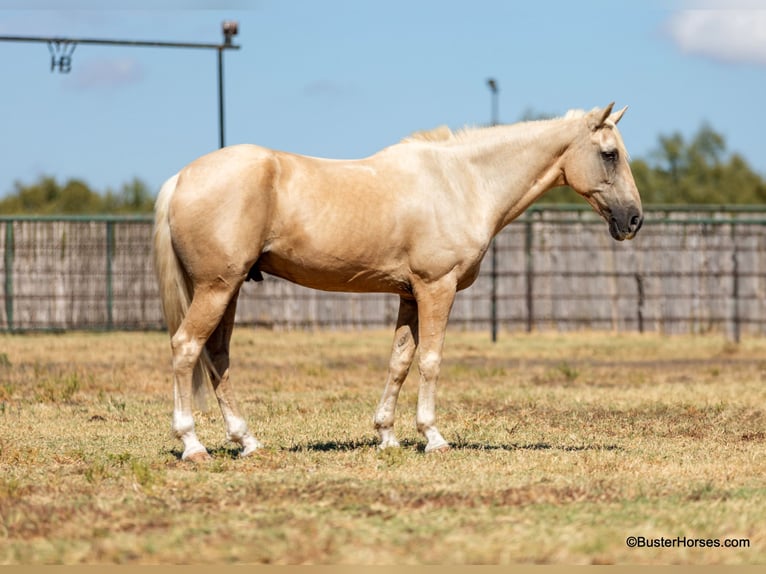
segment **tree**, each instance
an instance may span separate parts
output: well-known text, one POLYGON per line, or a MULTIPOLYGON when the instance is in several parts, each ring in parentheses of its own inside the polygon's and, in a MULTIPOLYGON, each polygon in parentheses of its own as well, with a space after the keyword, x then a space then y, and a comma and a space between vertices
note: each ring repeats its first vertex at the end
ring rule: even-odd
POLYGON ((93 191, 83 182, 79 180, 69 180, 61 190, 56 200, 47 206, 49 213, 74 214, 95 214, 103 211, 103 198, 93 191))
POLYGON ((42 176, 38 181, 30 185, 25 185, 19 182, 14 183, 15 192, 0 201, 0 214, 14 215, 91 214, 108 214, 151 213, 154 199, 147 186, 138 177, 123 185, 116 194, 110 190, 105 194, 101 194, 91 189, 84 181, 77 179, 69 179, 64 185, 60 185, 54 177, 42 176))
POLYGON ((725 138, 705 122, 688 143, 679 132, 660 136, 658 148, 651 153, 649 160, 637 159, 632 162, 632 171, 644 203, 691 204, 713 204, 766 203, 766 180, 751 168, 740 154, 727 154, 725 138))
POLYGON ((106 193, 105 200, 105 204, 107 211, 115 213, 148 213, 152 212, 154 205, 154 198, 146 184, 136 177, 130 182, 123 184, 118 193, 114 194, 111 190, 106 193))

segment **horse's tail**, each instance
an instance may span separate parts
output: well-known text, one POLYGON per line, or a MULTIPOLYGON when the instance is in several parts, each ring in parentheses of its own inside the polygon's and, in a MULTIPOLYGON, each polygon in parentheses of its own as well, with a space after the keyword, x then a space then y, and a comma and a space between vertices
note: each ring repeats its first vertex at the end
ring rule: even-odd
MULTIPOLYGON (((178 173, 164 183, 156 199, 153 244, 153 256, 155 272, 158 280, 162 312, 171 337, 177 332, 188 310, 192 297, 191 282, 173 248, 169 223, 169 205, 177 184, 178 173)), ((204 393, 214 368, 205 348, 193 370, 193 392, 200 406, 205 407, 204 393)))

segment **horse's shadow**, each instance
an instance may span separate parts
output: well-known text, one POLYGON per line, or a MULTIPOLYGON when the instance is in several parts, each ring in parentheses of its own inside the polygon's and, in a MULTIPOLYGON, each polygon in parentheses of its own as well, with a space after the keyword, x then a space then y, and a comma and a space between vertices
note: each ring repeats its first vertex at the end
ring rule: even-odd
POLYGON ((544 442, 522 444, 519 443, 497 444, 472 443, 452 445, 456 450, 483 450, 528 451, 540 451, 553 450, 569 452, 592 451, 619 451, 624 449, 617 445, 604 445, 600 444, 578 445, 555 445, 544 442))
MULTIPOLYGON (((545 442, 527 443, 490 443, 458 441, 450 444, 451 450, 458 451, 554 451, 573 452, 596 451, 623 451, 622 446, 611 444, 557 445, 545 442)), ((307 452, 350 452, 369 449, 377 447, 379 441, 375 438, 367 439, 354 439, 346 441, 318 441, 278 448, 277 450, 294 453, 307 452)), ((231 446, 219 446, 208 450, 213 459, 238 459, 241 451, 241 447, 231 446)), ((405 439, 399 442, 402 449, 424 452, 425 444, 419 441, 410 439, 405 439)), ((180 461, 183 452, 179 449, 171 449, 170 454, 180 461)))
MULTIPOLYGON (((467 442, 462 440, 450 444, 451 450, 484 451, 492 451, 555 450, 567 452, 596 451, 617 451, 624 450, 620 445, 612 444, 557 445, 545 442, 527 443, 499 443, 467 442)), ((284 450, 291 452, 343 452, 378 447, 378 442, 376 438, 361 440, 312 442, 292 446, 284 450)), ((404 449, 413 449, 421 452, 425 451, 425 444, 418 440, 401 440, 400 447, 404 449)))
MULTIPOLYGON (((569 452, 592 451, 622 451, 622 447, 612 444, 558 445, 544 442, 530 443, 504 443, 498 444, 490 443, 458 441, 450 444, 451 450, 480 451, 540 451, 553 450, 569 452)), ((372 438, 365 440, 337 441, 312 442, 305 444, 293 445, 285 450, 291 452, 335 452, 352 451, 374 447, 378 445, 377 439, 372 438)), ((425 450, 425 444, 417 440, 404 440, 400 441, 400 447, 404 449, 414 449, 421 452, 425 450)))

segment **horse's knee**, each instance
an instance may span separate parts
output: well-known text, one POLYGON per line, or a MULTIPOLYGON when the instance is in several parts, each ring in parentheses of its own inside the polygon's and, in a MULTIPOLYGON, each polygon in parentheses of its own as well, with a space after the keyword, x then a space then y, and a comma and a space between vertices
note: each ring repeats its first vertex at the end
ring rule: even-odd
POLYGON ((419 367, 420 372, 423 378, 429 381, 435 380, 438 376, 440 371, 441 355, 435 352, 427 352, 420 358, 419 367))

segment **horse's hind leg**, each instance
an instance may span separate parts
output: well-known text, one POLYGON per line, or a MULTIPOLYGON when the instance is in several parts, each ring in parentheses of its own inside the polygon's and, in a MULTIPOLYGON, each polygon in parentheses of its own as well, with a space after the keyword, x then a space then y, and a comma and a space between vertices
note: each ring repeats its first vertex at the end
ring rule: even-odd
POLYGON ((173 428, 175 435, 184 443, 183 459, 201 461, 209 458, 208 452, 196 436, 192 411, 193 395, 192 379, 194 368, 198 361, 205 344, 220 322, 228 306, 233 294, 231 287, 225 284, 221 286, 205 286, 195 288, 193 300, 180 326, 170 339, 173 356, 174 401, 173 428))
POLYGON ((207 349, 215 370, 211 377, 214 389, 227 429, 227 438, 242 445, 243 449, 239 456, 247 456, 262 446, 260 442, 250 434, 245 420, 241 414, 229 379, 229 362, 230 340, 233 331, 238 291, 232 298, 228 305, 221 321, 205 345, 207 349))
POLYGON ((396 406, 399 393, 403 383, 407 376, 418 345, 418 320, 417 305, 414 300, 409 300, 401 298, 393 346, 389 365, 389 369, 384 391, 374 417, 374 425, 381 438, 379 449, 399 446, 393 430, 396 406))

